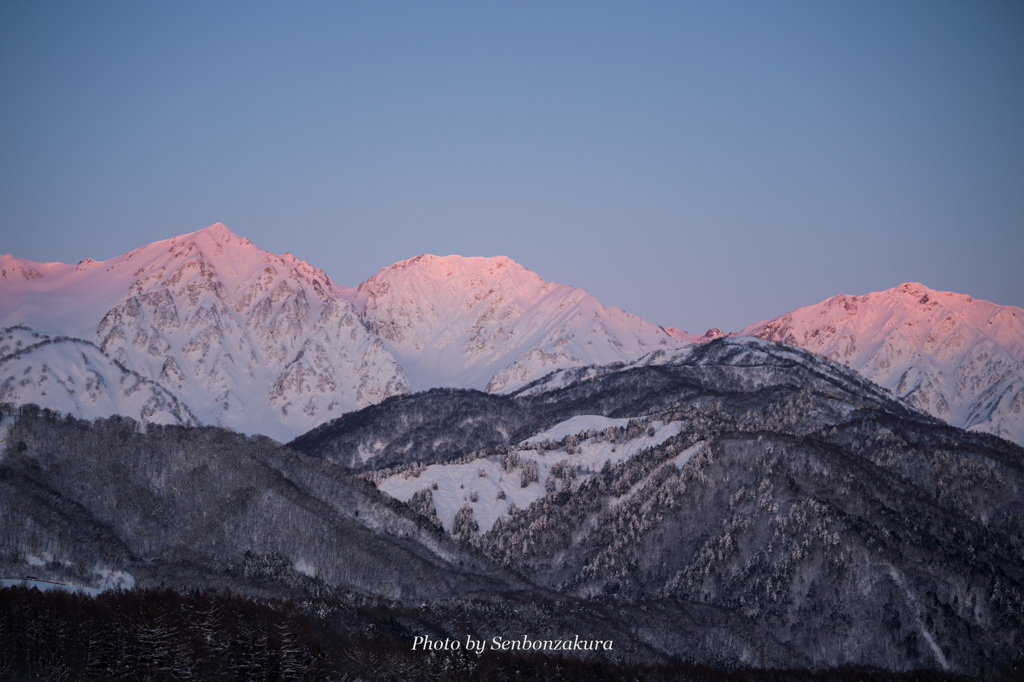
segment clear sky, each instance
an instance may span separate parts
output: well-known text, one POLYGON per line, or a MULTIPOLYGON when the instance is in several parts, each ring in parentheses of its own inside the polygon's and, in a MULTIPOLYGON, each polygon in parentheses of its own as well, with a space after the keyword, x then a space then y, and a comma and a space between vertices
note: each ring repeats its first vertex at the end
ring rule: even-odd
POLYGON ((910 281, 1024 307, 1024 4, 1018 1, 782 2, 568 2, 182 2, 3 0, 0 4, 0 251, 44 262, 103 258, 220 221, 266 250, 292 253, 322 268, 339 283, 354 286, 385 265, 420 254, 507 255, 552 281, 581 286, 600 299, 659 324, 700 332, 714 325, 728 331, 838 293, 862 294, 910 281))

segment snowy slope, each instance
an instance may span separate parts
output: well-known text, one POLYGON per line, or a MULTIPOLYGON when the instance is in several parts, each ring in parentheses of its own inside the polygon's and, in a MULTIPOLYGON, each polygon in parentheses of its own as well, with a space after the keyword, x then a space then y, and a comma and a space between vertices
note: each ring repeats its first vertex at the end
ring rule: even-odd
POLYGON ((682 346, 661 328, 615 308, 604 306, 580 288, 550 283, 507 257, 479 258, 424 255, 385 268, 358 287, 351 301, 362 311, 369 327, 384 339, 389 350, 398 358, 415 391, 440 386, 472 388, 494 392, 511 391, 560 368, 633 361, 655 350, 682 346))
POLYGON ((689 343, 704 343, 719 338, 732 335, 715 328, 708 329, 703 335, 696 335, 674 327, 669 327, 664 329, 672 338, 689 343))
POLYGON ((916 283, 906 283, 892 289, 860 296, 841 295, 747 327, 740 334, 796 345, 846 365, 920 409, 962 428, 990 432, 1024 445, 1024 308, 999 305, 952 292, 938 292, 916 283))
MULTIPOLYGON (((409 390, 401 369, 379 340, 365 328, 355 310, 341 295, 345 291, 319 270, 287 254, 281 256, 264 252, 219 223, 200 231, 157 242, 104 262, 84 261, 78 265, 40 264, 8 256, 0 257, 0 326, 24 325, 36 332, 73 336, 95 344, 107 358, 169 390, 203 422, 286 440, 342 413, 409 390)), ((63 410, 68 401, 35 391, 42 404, 63 410)), ((121 414, 144 419, 146 414, 129 409, 121 414)), ((26 368, 29 374, 41 371, 38 363, 26 368)))
MULTIPOLYGON (((292 256, 269 254, 218 223, 197 232, 154 243, 101 263, 87 258, 76 265, 34 262, 8 255, 0 257, 0 325, 13 333, 67 338, 93 345, 87 370, 78 356, 61 361, 80 366, 64 374, 87 373, 106 362, 102 386, 116 394, 122 372, 135 373, 172 397, 199 422, 287 440, 345 412, 415 389, 446 386, 508 392, 558 369, 634 361, 656 350, 678 350, 686 345, 656 326, 600 303, 581 289, 550 283, 507 258, 419 257, 387 267, 354 290, 334 284, 322 271, 292 256)), ((113 394, 103 397, 94 388, 86 395, 66 387, 64 395, 42 389, 61 349, 51 348, 47 364, 21 356, 2 379, 11 379, 15 370, 24 373, 16 391, 9 381, 5 395, 15 402, 30 401, 90 418, 116 412, 144 420, 155 411, 113 394)))
POLYGON ((606 463, 615 464, 644 450, 660 444, 681 431, 681 424, 639 418, 635 421, 644 425, 634 437, 626 438, 626 427, 635 420, 625 418, 613 419, 597 415, 580 415, 560 423, 518 444, 511 455, 497 455, 466 462, 429 465, 423 469, 391 476, 378 483, 379 490, 406 503, 420 490, 429 490, 438 519, 446 530, 451 532, 456 515, 463 506, 469 507, 481 533, 487 533, 500 518, 508 515, 512 506, 523 509, 547 494, 548 486, 555 490, 563 490, 566 485, 575 487, 599 472, 606 463), (524 486, 523 470, 536 465, 537 477, 528 477, 524 486), (564 446, 558 444, 569 436, 564 446))
POLYGON ((128 415, 148 422, 166 424, 196 425, 197 421, 186 406, 173 394, 157 383, 116 364, 91 342, 65 337, 52 337, 31 332, 26 328, 16 327, 0 331, 0 401, 18 404, 33 403, 88 419, 107 417, 117 414, 128 415))

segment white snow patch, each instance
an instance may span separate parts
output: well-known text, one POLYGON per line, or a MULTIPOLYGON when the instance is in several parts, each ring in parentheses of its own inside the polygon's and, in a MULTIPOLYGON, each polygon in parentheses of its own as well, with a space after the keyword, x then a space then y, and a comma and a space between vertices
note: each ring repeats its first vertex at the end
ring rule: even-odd
POLYGON ((6 587, 19 586, 37 589, 41 591, 58 590, 81 593, 91 596, 95 596, 101 592, 102 589, 92 588, 76 584, 69 584, 33 579, 5 579, 0 579, 0 587, 6 587))
POLYGON ((691 446, 675 457, 672 461, 678 469, 682 469, 691 458, 702 450, 705 444, 705 441, 699 441, 699 442, 691 446))
POLYGON ((599 432, 611 427, 625 427, 634 418, 611 418, 599 415, 577 415, 521 442, 525 446, 536 444, 546 441, 559 441, 567 436, 581 434, 592 429, 599 432))
POLYGON ((293 569, 298 572, 307 576, 315 578, 316 576, 316 567, 304 560, 299 560, 293 563, 293 569))
POLYGON ((919 606, 918 601, 905 583, 902 577, 894 566, 890 565, 889 570, 890 575, 893 579, 905 592, 911 605, 914 607, 914 616, 922 635, 931 649, 937 661, 945 671, 949 669, 949 665, 941 649, 935 641, 932 635, 925 626, 920 617, 919 606))
MULTIPOLYGON (((551 450, 531 449, 518 450, 520 465, 507 472, 502 467, 502 456, 498 455, 463 463, 429 465, 416 477, 397 474, 381 481, 378 487, 382 492, 407 503, 418 490, 430 489, 437 515, 443 527, 450 532, 457 512, 464 505, 469 504, 481 535, 491 530, 498 519, 508 514, 512 503, 518 508, 526 508, 546 494, 545 484, 553 468, 563 461, 579 469, 571 482, 574 486, 596 474, 608 462, 614 464, 661 443, 680 432, 682 424, 653 421, 650 425, 654 430, 654 436, 644 434, 631 440, 614 442, 589 439, 578 443, 578 453, 568 454, 563 447, 551 450), (525 487, 521 485, 523 468, 531 459, 537 463, 538 479, 525 487), (503 491, 505 499, 498 499, 503 491)), ((566 435, 574 435, 592 428, 625 425, 631 419, 611 419, 595 416, 582 416, 567 420, 535 436, 524 443, 559 440, 566 435)), ((563 483, 558 481, 555 489, 560 491, 563 483)))
POLYGON ((133 575, 129 573, 121 571, 117 571, 105 568, 98 568, 93 571, 99 578, 100 585, 98 591, 103 591, 117 589, 123 589, 128 590, 135 586, 135 579, 133 575))

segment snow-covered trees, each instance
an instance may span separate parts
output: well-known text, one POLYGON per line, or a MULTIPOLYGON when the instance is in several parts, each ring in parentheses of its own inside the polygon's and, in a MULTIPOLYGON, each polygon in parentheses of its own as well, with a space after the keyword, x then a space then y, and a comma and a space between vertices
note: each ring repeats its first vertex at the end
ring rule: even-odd
POLYGON ((463 541, 467 541, 478 533, 479 529, 479 525, 473 518, 473 511, 469 504, 464 504, 455 515, 452 530, 452 536, 463 541))
POLYGON ((539 481, 538 473, 538 469, 536 460, 530 459, 531 460, 526 460, 522 467, 520 486, 524 488, 527 487, 530 483, 539 481))

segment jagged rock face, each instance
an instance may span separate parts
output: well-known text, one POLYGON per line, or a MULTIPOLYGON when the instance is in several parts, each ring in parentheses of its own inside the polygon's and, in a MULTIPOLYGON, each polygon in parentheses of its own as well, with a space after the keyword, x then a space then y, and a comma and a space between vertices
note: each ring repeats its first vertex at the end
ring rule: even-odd
POLYGON ((581 289, 550 283, 506 257, 476 258, 425 255, 387 267, 361 285, 352 299, 363 313, 369 327, 379 335, 399 360, 416 390, 446 386, 505 392, 514 390, 555 370, 567 367, 632 361, 655 350, 681 346, 662 329, 614 308, 604 306, 581 289))
MULTIPOLYGON (((79 299, 79 308, 62 323, 97 344, 102 354, 124 369, 159 384, 189 407, 201 422, 288 439, 340 414, 409 390, 403 372, 378 338, 368 331, 352 305, 339 295, 341 290, 323 272, 291 256, 268 254, 219 224, 198 232, 150 245, 104 263, 86 262, 51 272, 21 264, 15 272, 39 274, 25 281, 47 284, 35 287, 79 299), (92 319, 93 330, 82 331, 92 319), (96 296, 97 291, 113 293, 109 296, 96 296), (119 292, 119 300, 105 306, 119 292)), ((145 419, 145 414, 128 409, 126 415, 145 419)))
POLYGON ((253 419, 274 418, 283 427, 269 435, 292 435, 342 413, 408 390, 400 369, 379 342, 364 327, 352 306, 336 295, 326 274, 294 258, 264 253, 224 229, 192 239, 171 240, 170 260, 156 263, 140 273, 131 286, 132 297, 106 314, 97 329, 105 352, 159 376, 205 415, 215 415, 213 422, 246 432, 256 430, 253 419), (248 404, 250 391, 263 397, 260 406, 248 404), (232 259, 223 265, 225 247, 231 250, 232 259))
POLYGON ((998 305, 959 294, 934 291, 919 284, 907 283, 891 290, 859 296, 839 296, 748 327, 740 333, 798 346, 849 366, 916 407, 959 427, 991 433, 1024 444, 1024 309, 998 305))

